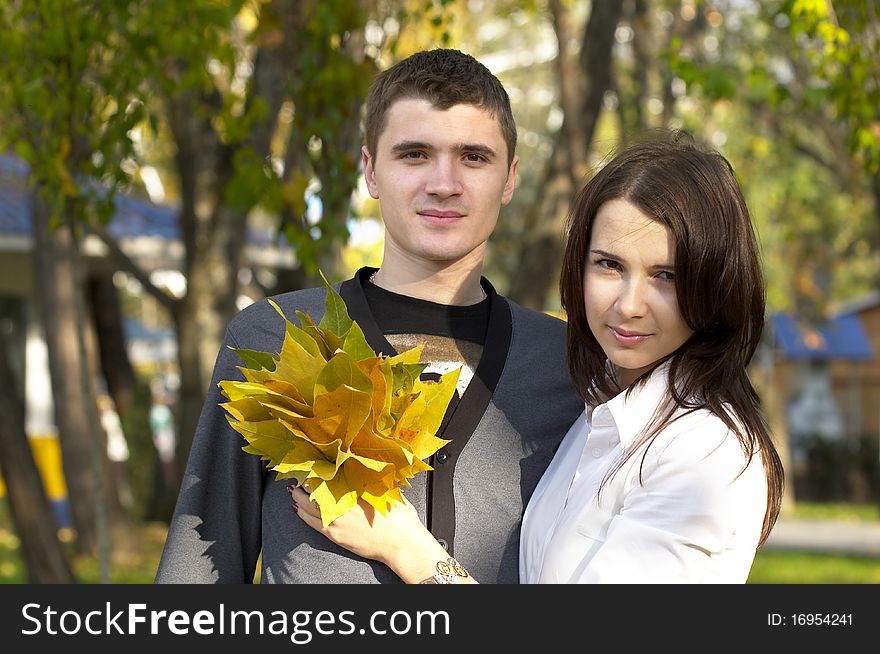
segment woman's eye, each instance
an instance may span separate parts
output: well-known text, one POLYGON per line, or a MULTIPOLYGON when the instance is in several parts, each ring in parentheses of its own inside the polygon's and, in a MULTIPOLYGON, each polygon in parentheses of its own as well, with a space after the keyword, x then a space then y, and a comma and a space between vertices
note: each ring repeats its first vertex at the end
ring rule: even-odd
POLYGON ((614 260, 606 259, 598 259, 595 263, 598 267, 611 270, 616 270, 620 268, 620 264, 614 260))
POLYGON ((674 280, 674 273, 671 271, 662 271, 657 274, 658 278, 664 281, 673 282, 674 280))

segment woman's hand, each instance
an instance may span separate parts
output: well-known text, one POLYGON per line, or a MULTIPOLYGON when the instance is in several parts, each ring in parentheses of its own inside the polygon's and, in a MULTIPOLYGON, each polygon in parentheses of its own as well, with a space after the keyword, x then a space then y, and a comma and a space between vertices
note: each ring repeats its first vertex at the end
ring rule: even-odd
POLYGON ((404 504, 392 504, 383 516, 367 503, 361 501, 354 507, 337 518, 327 527, 323 526, 318 506, 301 487, 288 486, 297 515, 308 525, 342 547, 360 556, 385 563, 407 583, 416 583, 435 574, 435 562, 447 559, 447 553, 422 523, 412 505, 404 497, 404 504))

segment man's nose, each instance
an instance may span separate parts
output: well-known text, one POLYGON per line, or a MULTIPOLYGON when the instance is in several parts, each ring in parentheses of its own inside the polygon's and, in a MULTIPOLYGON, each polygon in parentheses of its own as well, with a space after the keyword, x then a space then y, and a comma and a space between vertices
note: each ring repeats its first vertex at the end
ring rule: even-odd
POLYGON ((446 197, 460 194, 462 191, 462 185, 455 162, 449 158, 441 157, 436 160, 426 184, 426 192, 431 195, 446 197))

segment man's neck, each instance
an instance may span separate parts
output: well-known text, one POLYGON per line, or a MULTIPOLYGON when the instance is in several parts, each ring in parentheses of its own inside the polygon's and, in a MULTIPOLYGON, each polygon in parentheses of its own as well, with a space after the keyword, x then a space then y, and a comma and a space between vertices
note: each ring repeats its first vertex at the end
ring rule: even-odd
POLYGON ((440 304, 462 306, 476 304, 486 297, 480 284, 480 280, 483 257, 481 252, 475 256, 452 262, 447 261, 439 262, 413 261, 412 259, 392 256, 386 251, 382 265, 371 281, 378 286, 395 293, 440 304))

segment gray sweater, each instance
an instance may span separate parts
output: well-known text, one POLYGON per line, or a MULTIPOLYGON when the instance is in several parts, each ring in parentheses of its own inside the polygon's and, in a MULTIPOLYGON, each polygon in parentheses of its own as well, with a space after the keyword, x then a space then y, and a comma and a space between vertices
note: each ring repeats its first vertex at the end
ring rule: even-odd
MULTIPOLYGON (((440 436, 451 440, 446 457, 431 462, 436 471, 416 475, 405 493, 434 533, 481 583, 517 583, 520 523, 527 501, 566 431, 584 408, 571 383, 565 361, 565 322, 524 308, 498 295, 484 279, 492 300, 490 322, 483 354, 475 376, 440 436)), ((284 333, 284 321, 265 300, 245 309, 231 321, 217 359, 208 396, 204 404, 156 578, 156 583, 251 583, 259 556, 262 552, 261 583, 400 583, 387 566, 353 555, 312 530, 293 514, 286 487, 290 480, 276 481, 259 457, 241 451, 246 441, 227 424, 217 383, 224 379, 242 379, 239 357, 227 346, 278 353, 284 333)), ((340 292, 375 350, 392 354, 365 301, 361 284, 372 270, 363 268, 354 279, 343 283, 340 292)), ((294 323, 296 309, 309 313, 317 324, 324 312, 325 290, 319 288, 286 293, 273 298, 294 323)))

